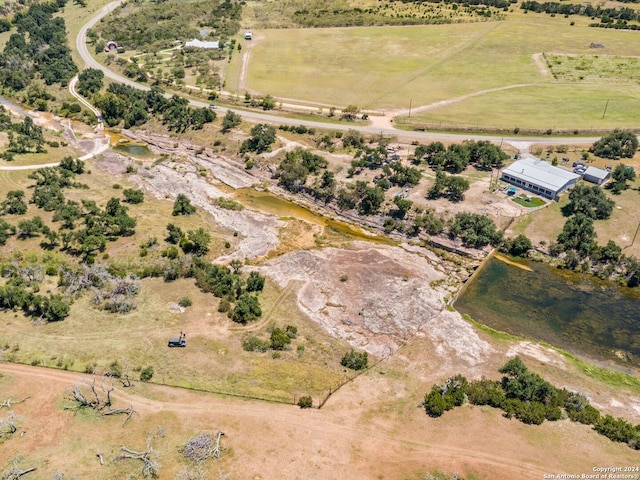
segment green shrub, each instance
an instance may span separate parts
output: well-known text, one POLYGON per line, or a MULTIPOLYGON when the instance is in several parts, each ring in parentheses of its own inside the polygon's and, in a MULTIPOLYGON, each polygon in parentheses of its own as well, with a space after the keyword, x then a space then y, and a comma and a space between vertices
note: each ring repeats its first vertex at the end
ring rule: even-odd
POLYGON ((253 335, 249 335, 243 340, 242 345, 243 350, 251 352, 266 352, 270 347, 271 343, 267 340, 263 340, 253 335))
POLYGON ((291 343, 291 339, 286 332, 281 329, 276 327, 272 330, 270 340, 271 348, 275 350, 284 350, 291 343))
POLYGON ((368 352, 362 352, 362 353, 351 350, 342 357, 341 361, 341 365, 347 368, 358 371, 368 368, 368 352))
POLYGON ((154 372, 154 370, 152 366, 150 366, 143 369, 140 374, 140 381, 147 382, 148 382, 152 379, 154 372))
POLYGON ((297 405, 302 409, 311 408, 312 406, 312 397, 310 396, 302 396, 298 401, 297 405))
POLYGON ((178 305, 179 305, 184 308, 189 307, 193 305, 193 301, 188 297, 183 297, 178 301, 178 305))

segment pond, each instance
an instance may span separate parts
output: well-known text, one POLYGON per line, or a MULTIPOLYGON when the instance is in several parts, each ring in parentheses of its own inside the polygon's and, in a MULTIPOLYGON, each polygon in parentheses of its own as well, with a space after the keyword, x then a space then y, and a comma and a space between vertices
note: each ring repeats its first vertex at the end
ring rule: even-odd
POLYGON ((132 157, 139 159, 152 159, 158 156, 152 153, 147 147, 143 145, 131 144, 124 143, 122 144, 118 144, 112 147, 112 150, 117 153, 125 156, 132 157))
POLYGON ((565 271, 537 262, 527 262, 530 271, 491 258, 468 284, 454 304, 457 310, 494 329, 536 340, 548 342, 569 352, 585 356, 616 361, 627 365, 640 366, 640 289, 631 289, 600 280, 592 276, 565 271))

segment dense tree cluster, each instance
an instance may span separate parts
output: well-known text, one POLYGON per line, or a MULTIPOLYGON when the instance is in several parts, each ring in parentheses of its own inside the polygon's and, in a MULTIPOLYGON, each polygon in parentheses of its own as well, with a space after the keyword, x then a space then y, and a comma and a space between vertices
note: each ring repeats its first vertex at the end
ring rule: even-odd
POLYGON ((18 31, 10 36, 0 57, 0 81, 4 87, 17 91, 24 90, 37 75, 48 85, 59 83, 64 86, 77 72, 77 68, 71 57, 71 51, 67 42, 65 24, 64 19, 60 16, 54 16, 65 4, 67 0, 59 0, 43 3, 33 3, 27 10, 23 10, 15 14, 12 22, 18 31))
POLYGON ((275 176, 278 180, 279 184, 291 192, 300 192, 304 190, 306 185, 309 174, 316 174, 327 167, 328 163, 326 159, 320 155, 314 154, 309 150, 299 148, 286 153, 284 158, 275 172, 275 176))
POLYGON ((351 183, 340 189, 337 196, 337 202, 340 209, 344 210, 357 209, 358 213, 365 215, 372 215, 378 213, 384 200, 384 190, 377 186, 370 186, 367 182, 361 181, 356 181, 355 183, 351 183))
POLYGON ((594 430, 616 442, 627 443, 632 449, 640 449, 640 425, 634 426, 625 420, 607 415, 602 417, 597 409, 591 406, 584 395, 555 387, 535 373, 530 372, 524 363, 518 356, 507 362, 499 371, 504 375, 500 381, 484 379, 469 382, 463 375, 457 375, 448 379, 443 386, 434 385, 430 392, 426 394, 423 405, 427 414, 436 417, 441 416, 444 412, 462 404, 468 400, 472 405, 487 405, 504 410, 506 418, 515 418, 527 424, 539 425, 545 421, 558 421, 565 416, 574 421, 593 426, 594 430))
POLYGON ((0 310, 12 310, 21 309, 25 315, 51 322, 63 320, 69 314, 70 306, 70 301, 59 294, 42 295, 38 294, 39 286, 44 277, 44 270, 42 266, 30 264, 23 267, 16 264, 1 264, 2 277, 6 279, 5 285, 0 286, 0 310))
POLYGON ((607 184, 607 188, 611 190, 616 195, 629 188, 627 182, 634 180, 636 176, 635 169, 631 167, 624 164, 619 164, 613 171, 611 176, 613 180, 607 184))
POLYGON ((155 87, 148 91, 143 91, 121 84, 111 83, 104 94, 97 93, 94 97, 94 104, 101 112, 105 123, 109 126, 114 127, 124 122, 124 127, 129 128, 146 123, 151 114, 160 117, 163 123, 171 131, 182 133, 190 129, 201 129, 205 124, 216 120, 216 114, 210 108, 200 108, 196 109, 189 106, 188 100, 175 95, 170 98, 166 98, 161 90, 155 87))
POLYGON ((470 213, 457 213, 449 227, 449 236, 452 238, 460 238, 465 245, 479 248, 489 244, 494 245, 499 245, 503 235, 502 231, 498 230, 494 222, 489 218, 483 215, 470 213))
POLYGON ((419 163, 423 161, 436 170, 443 169, 452 173, 461 173, 470 163, 480 169, 487 170, 494 168, 501 168, 504 163, 508 158, 508 155, 498 147, 487 141, 466 141, 461 144, 452 144, 446 147, 440 142, 435 142, 425 145, 417 145, 415 152, 415 162, 419 163))
POLYGON ((552 243, 549 248, 551 255, 560 257, 564 268, 585 272, 591 272, 602 278, 618 278, 623 280, 630 286, 637 286, 640 279, 640 263, 635 257, 628 257, 623 254, 621 247, 611 240, 604 246, 598 246, 595 224, 596 220, 609 218, 616 203, 609 199, 601 188, 596 186, 589 187, 582 185, 577 185, 569 194, 569 203, 563 208, 563 212, 569 216, 557 238, 556 243, 552 243))
POLYGON ((5 151, 1 155, 5 160, 9 161, 13 160, 14 155, 30 153, 43 153, 47 151, 44 148, 45 141, 42 127, 35 124, 30 116, 25 116, 22 122, 13 123, 5 107, 0 106, 0 131, 7 132, 9 142, 5 151))
POLYGON ((253 275, 250 282, 246 281, 241 274, 239 268, 233 269, 226 267, 212 264, 199 257, 195 257, 190 271, 186 274, 195 278, 196 284, 202 291, 209 292, 234 306, 228 310, 229 317, 236 323, 245 324, 255 320, 262 315, 258 295, 264 285, 264 279, 256 271, 253 275))
POLYGON ((616 131, 603 137, 594 143, 590 149, 593 154, 599 157, 613 159, 628 158, 632 158, 638 149, 638 138, 634 133, 625 131, 616 131))
POLYGON ((567 215, 571 215, 581 213, 592 219, 600 220, 609 218, 615 205, 614 201, 608 198, 604 191, 599 186, 587 186, 583 184, 577 184, 570 192, 568 196, 569 203, 564 210, 567 215))
POLYGON ((259 154, 269 150, 270 146, 275 142, 276 138, 275 128, 273 126, 266 124, 256 124, 250 131, 251 137, 242 143, 240 151, 241 153, 248 152, 253 152, 259 154))
POLYGON ((77 90, 82 95, 89 98, 103 88, 104 82, 104 74, 102 70, 89 68, 82 71, 78 76, 77 90))
POLYGON ((454 202, 458 202, 464 200, 464 194, 468 189, 470 185, 468 180, 461 176, 457 175, 447 175, 443 170, 438 170, 436 173, 436 180, 430 189, 429 189, 427 197, 431 199, 435 199, 444 196, 454 202))
MULTIPOLYGON (((526 11, 530 11, 538 13, 545 13, 553 15, 578 15, 593 18, 600 18, 601 25, 616 25, 616 28, 640 29, 640 25, 631 25, 626 22, 633 21, 638 21, 640 18, 636 10, 626 7, 611 7, 595 6, 589 3, 570 3, 548 2, 541 3, 535 0, 524 0, 521 5, 520 8, 526 11)), ((590 24, 590 26, 599 26, 599 24, 590 24)))

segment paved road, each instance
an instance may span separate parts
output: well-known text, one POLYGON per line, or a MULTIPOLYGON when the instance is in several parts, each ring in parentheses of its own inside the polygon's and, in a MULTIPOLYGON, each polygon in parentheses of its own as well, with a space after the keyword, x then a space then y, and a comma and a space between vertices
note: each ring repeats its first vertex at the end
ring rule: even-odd
MULTIPOLYGON (((446 141, 479 140, 486 140, 496 143, 507 143, 521 150, 527 150, 531 144, 540 143, 558 145, 581 145, 593 143, 601 137, 515 137, 495 135, 461 134, 434 132, 424 132, 406 131, 393 128, 381 128, 373 126, 364 126, 344 124, 332 124, 316 121, 297 120, 270 114, 250 111, 242 111, 242 118, 251 121, 281 124, 298 125, 302 124, 308 127, 346 131, 351 129, 370 134, 381 134, 391 136, 401 136, 410 140, 427 141, 442 140, 446 141)), ((120 5, 123 0, 117 0, 105 6, 86 24, 81 29, 76 40, 76 45, 79 53, 88 67, 102 70, 106 77, 134 88, 145 90, 150 90, 148 86, 135 82, 108 69, 95 60, 88 50, 86 40, 87 30, 95 25, 101 19, 120 5)), ((190 104, 195 107, 207 107, 209 103, 190 99, 190 104)), ((219 107, 220 111, 225 112, 227 108, 219 107)))

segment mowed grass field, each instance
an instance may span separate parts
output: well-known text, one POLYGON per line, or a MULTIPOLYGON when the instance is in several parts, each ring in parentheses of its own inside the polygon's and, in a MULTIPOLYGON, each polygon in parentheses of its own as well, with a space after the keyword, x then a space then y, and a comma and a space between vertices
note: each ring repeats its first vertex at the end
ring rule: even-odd
MULTIPOLYGON (((640 43, 636 41, 637 32, 589 28, 587 17, 555 18, 540 14, 524 14, 516 9, 506 21, 411 27, 388 27, 268 30, 255 32, 249 55, 246 83, 250 90, 283 98, 295 98, 337 107, 354 104, 364 108, 381 111, 398 111, 413 106, 412 120, 416 123, 453 122, 470 125, 525 126, 527 121, 537 128, 553 128, 553 119, 559 116, 557 128, 590 127, 598 112, 601 118, 606 99, 612 98, 625 107, 609 112, 597 128, 610 128, 634 125, 640 92, 637 82, 591 85, 555 81, 542 58, 542 66, 534 60, 534 55, 544 53, 594 55, 640 56, 640 43), (420 113, 418 107, 514 85, 527 86, 469 98, 420 113), (588 48, 591 43, 601 43, 604 49, 588 48), (531 116, 522 120, 523 111, 531 116)), ((230 77, 226 84, 231 88, 239 82, 230 77)), ((230 74, 241 70, 229 69, 230 74)))

